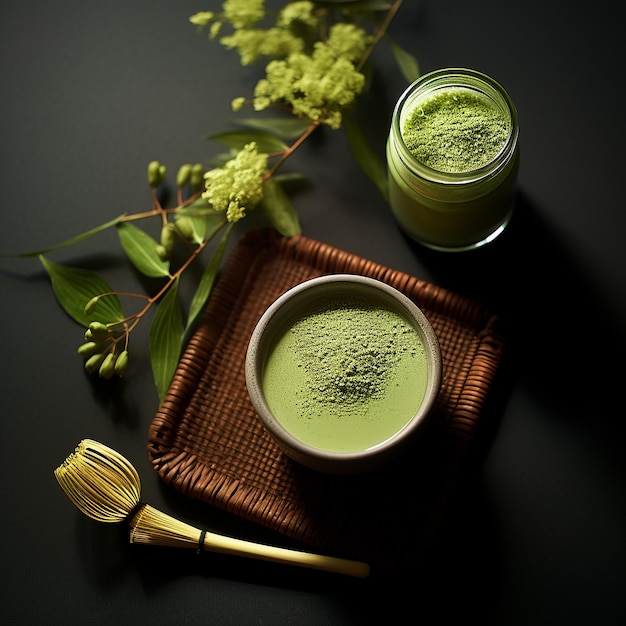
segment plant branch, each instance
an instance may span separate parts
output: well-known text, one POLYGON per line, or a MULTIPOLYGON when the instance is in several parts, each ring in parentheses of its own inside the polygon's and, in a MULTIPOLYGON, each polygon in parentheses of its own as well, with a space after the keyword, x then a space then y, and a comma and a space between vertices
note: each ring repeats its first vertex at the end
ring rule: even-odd
POLYGON ((360 72, 367 61, 380 41, 385 35, 391 23, 402 4, 403 0, 395 0, 391 8, 387 12, 384 19, 368 49, 356 67, 356 68, 360 72))
POLYGON ((264 179, 267 179, 274 175, 276 172, 285 161, 303 142, 320 126, 322 122, 318 120, 311 123, 311 124, 300 137, 283 152, 281 157, 267 173, 264 179))

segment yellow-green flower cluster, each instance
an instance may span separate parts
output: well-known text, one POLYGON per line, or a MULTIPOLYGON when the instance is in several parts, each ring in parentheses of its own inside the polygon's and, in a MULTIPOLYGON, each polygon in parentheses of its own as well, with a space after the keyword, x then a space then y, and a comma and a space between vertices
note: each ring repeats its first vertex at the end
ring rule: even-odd
POLYGON ((277 25, 284 28, 290 28, 298 24, 305 25, 312 28, 317 28, 319 21, 318 17, 314 13, 315 7, 313 3, 307 0, 299 0, 301 1, 292 2, 288 4, 280 10, 277 20, 277 25))
POLYGON ((210 24, 209 36, 212 39, 216 38, 221 31, 224 23, 229 23, 235 30, 251 28, 265 17, 265 11, 264 0, 226 0, 222 5, 222 12, 218 14, 211 11, 204 11, 196 13, 190 17, 190 22, 197 25, 201 29, 210 24))
POLYGON ((275 25, 268 28, 261 28, 257 25, 265 18, 266 12, 263 0, 227 0, 222 6, 222 11, 219 15, 212 12, 201 12, 191 16, 190 21, 201 27, 210 25, 209 35, 213 40, 221 32, 224 24, 229 24, 233 29, 232 34, 223 36, 219 42, 228 49, 234 49, 238 52, 242 65, 250 65, 263 57, 286 58, 289 54, 303 50, 305 42, 302 36, 302 27, 316 29, 318 25, 318 19, 314 14, 315 5, 307 0, 289 3, 278 12, 275 25))
MULTIPOLYGON (((201 26, 211 25, 210 36, 215 38, 226 22, 232 26, 234 32, 221 38, 219 42, 227 48, 237 50, 243 65, 249 65, 264 57, 272 59, 267 65, 265 78, 261 79, 255 88, 253 103, 255 110, 260 111, 276 104, 288 105, 295 116, 325 123, 335 129, 341 125, 341 109, 351 104, 364 88, 365 78, 356 65, 365 57, 368 47, 374 39, 363 30, 352 23, 338 22, 330 27, 327 38, 320 39, 320 15, 314 3, 306 0, 287 3, 278 13, 274 24, 267 28, 261 28, 259 23, 267 16, 263 0, 228 0, 223 4, 221 13, 203 12, 192 16, 191 21, 201 26)), ((234 110, 239 110, 244 101, 241 97, 233 101, 234 110)))
POLYGON ((204 27, 213 22, 213 27, 210 33, 211 37, 215 37, 222 28, 223 23, 230 23, 234 29, 241 29, 250 28, 260 21, 265 17, 265 4, 264 0, 225 0, 222 5, 222 12, 218 14, 211 11, 204 11, 196 13, 190 17, 190 22, 200 27, 204 27))
POLYGON ((273 104, 283 102, 288 104, 296 116, 324 122, 334 129, 341 125, 341 109, 352 103, 363 90, 365 83, 365 76, 356 69, 355 64, 364 54, 370 39, 364 31, 351 24, 336 24, 331 29, 328 40, 316 42, 311 56, 301 52, 291 53, 286 59, 270 61, 266 69, 266 77, 258 82, 255 89, 253 104, 256 111, 264 110, 273 104))
POLYGON ((216 212, 225 212, 227 220, 232 223, 236 222, 245 217, 246 209, 252 209, 262 200, 264 176, 267 168, 267 154, 258 152, 256 143, 252 142, 243 147, 234 158, 230 160, 221 167, 210 170, 205 173, 205 179, 206 191, 202 194, 216 212))
POLYGON ((356 64, 364 55, 368 47, 372 42, 372 37, 363 30, 353 24, 345 23, 336 23, 330 30, 328 39, 325 43, 329 53, 337 57, 343 57, 356 64))
POLYGON ((265 4, 264 0, 225 0, 222 6, 224 20, 232 24, 235 29, 240 29, 249 28, 261 20, 265 17, 265 4))
POLYGON ((278 27, 273 27, 266 30, 258 29, 243 29, 235 31, 232 35, 223 37, 220 41, 227 49, 236 49, 240 57, 241 64, 245 66, 250 65, 263 57, 285 57, 292 53, 301 51, 304 47, 304 41, 300 38, 295 36, 288 30, 278 27))
MULTIPOLYGON (((210 24, 216 16, 214 12, 208 11, 202 11, 204 12, 199 12, 193 15, 189 18, 191 23, 197 25, 199 30, 210 24)), ((222 26, 221 22, 217 21, 210 25, 209 36, 212 40, 217 36, 222 26)))

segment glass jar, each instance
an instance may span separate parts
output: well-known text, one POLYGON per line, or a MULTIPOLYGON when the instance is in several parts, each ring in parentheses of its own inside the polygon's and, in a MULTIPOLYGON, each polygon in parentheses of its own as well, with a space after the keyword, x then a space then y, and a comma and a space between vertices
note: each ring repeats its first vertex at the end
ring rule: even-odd
POLYGON ((513 213, 519 160, 518 139, 519 129, 516 109, 508 94, 494 79, 473 70, 452 68, 439 70, 426 74, 411 84, 400 98, 394 109, 387 146, 387 161, 390 205, 395 218, 406 233, 419 243, 438 250, 459 251, 476 248, 493 240, 504 230, 513 213))

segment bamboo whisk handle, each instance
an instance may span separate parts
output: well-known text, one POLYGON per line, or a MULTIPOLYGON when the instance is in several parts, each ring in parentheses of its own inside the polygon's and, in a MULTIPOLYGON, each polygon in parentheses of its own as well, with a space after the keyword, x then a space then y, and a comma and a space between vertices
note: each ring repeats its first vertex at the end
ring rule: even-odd
POLYGON ((288 564, 362 578, 369 576, 370 568, 367 563, 334 557, 266 545, 229 537, 209 532, 204 532, 204 548, 211 551, 225 554, 241 556, 285 564, 288 564))

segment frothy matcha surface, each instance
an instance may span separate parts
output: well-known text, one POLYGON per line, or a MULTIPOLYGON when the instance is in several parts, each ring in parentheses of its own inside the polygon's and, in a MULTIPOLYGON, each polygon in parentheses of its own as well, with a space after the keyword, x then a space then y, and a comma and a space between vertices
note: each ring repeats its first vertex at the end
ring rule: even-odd
POLYGON ((498 154, 506 143, 510 128, 508 117, 494 104, 486 98, 478 96, 466 89, 452 88, 440 91, 419 101, 406 119, 402 131, 403 141, 415 158, 429 167, 442 172, 459 173, 473 171, 490 163, 498 154))
POLYGON ((416 412, 425 395, 427 371, 426 354, 419 335, 410 323, 394 311, 370 306, 358 300, 347 300, 313 311, 297 321, 279 338, 272 350, 265 368, 263 384, 267 401, 274 414, 284 427, 301 440, 321 449, 349 452, 367 449, 387 439, 404 426, 416 412))

